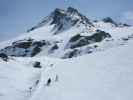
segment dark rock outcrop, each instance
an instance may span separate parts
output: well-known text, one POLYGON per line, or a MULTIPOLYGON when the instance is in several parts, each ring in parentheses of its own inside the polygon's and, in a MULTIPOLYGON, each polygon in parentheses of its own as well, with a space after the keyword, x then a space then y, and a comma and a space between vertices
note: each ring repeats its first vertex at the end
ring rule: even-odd
POLYGON ((49 45, 47 41, 44 40, 36 41, 32 39, 29 40, 29 39, 26 40, 25 38, 24 40, 20 40, 15 42, 13 42, 11 46, 8 46, 1 50, 0 49, 0 53, 4 53, 8 55, 9 56, 15 56, 20 57, 20 56, 24 57, 25 56, 32 57, 36 55, 40 52, 42 47, 48 45, 49 45))
POLYGON ((110 23, 116 26, 117 28, 118 24, 118 23, 115 22, 112 18, 108 17, 105 18, 101 20, 106 23, 110 23))
POLYGON ((76 56, 80 55, 81 51, 80 53, 80 50, 76 49, 73 49, 65 53, 63 57, 61 58, 63 59, 76 57, 76 56))
POLYGON ((5 53, 0 53, 0 58, 5 61, 8 61, 9 58, 8 57, 5 53))
POLYGON ((51 25, 52 25, 56 26, 52 29, 55 30, 54 34, 57 34, 65 30, 67 30, 71 28, 72 27, 77 25, 78 26, 82 24, 84 24, 86 26, 94 27, 94 26, 87 17, 86 17, 80 13, 79 13, 77 9, 70 7, 68 7, 67 10, 64 10, 57 8, 47 17, 45 18, 38 24, 27 31, 28 32, 32 31, 38 28, 43 26, 44 25, 48 23, 51 25))
POLYGON ((42 68, 41 63, 37 61, 36 61, 33 66, 35 68, 42 68))
POLYGON ((97 30, 98 31, 94 34, 90 36, 82 36, 79 34, 76 35, 71 38, 67 45, 68 48, 74 49, 75 48, 84 46, 92 43, 99 42, 100 42, 106 38, 111 38, 111 35, 110 34, 103 31, 97 30))

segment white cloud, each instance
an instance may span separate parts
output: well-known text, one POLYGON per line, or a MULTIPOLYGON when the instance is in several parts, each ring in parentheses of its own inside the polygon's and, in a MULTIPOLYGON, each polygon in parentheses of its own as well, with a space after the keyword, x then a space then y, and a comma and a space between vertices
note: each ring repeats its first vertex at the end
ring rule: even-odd
POLYGON ((133 26, 133 11, 127 11, 129 12, 125 12, 121 15, 120 20, 125 23, 132 24, 133 26))

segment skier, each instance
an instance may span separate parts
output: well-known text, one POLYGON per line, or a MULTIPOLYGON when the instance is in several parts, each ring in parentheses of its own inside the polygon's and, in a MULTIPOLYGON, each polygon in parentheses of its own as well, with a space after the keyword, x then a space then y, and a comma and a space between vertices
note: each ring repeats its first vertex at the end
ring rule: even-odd
POLYGON ((31 88, 30 86, 29 91, 30 97, 32 93, 32 86, 31 88))
POLYGON ((46 85, 49 86, 51 83, 51 79, 50 77, 47 81, 46 85))

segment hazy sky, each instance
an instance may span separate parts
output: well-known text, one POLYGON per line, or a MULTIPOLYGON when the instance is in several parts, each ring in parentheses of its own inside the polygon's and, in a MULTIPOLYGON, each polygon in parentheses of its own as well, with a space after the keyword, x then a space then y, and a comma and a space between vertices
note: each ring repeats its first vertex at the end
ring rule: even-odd
POLYGON ((79 9, 79 11, 88 17, 93 18, 91 19, 97 18, 97 19, 109 16, 117 20, 123 19, 121 20, 126 21, 131 23, 131 22, 133 19, 133 0, 0 0, 0 41, 2 41, 13 37, 19 35, 24 32, 29 28, 37 23, 44 17, 47 15, 56 8, 66 8, 69 6, 75 7, 75 8, 79 9))

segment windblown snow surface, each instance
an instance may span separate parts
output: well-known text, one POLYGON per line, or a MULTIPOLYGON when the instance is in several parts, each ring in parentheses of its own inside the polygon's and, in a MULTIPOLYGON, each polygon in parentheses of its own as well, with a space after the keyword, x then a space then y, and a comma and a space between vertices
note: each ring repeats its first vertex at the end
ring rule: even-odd
MULTIPOLYGON (((59 47, 56 51, 48 54, 46 50, 50 47, 45 46, 41 49, 42 51, 38 54, 32 57, 28 56, 16 56, 24 49, 20 48, 15 49, 17 53, 15 56, 7 56, 9 57, 7 61, 5 61, 0 57, 0 100, 133 100, 133 53, 132 55, 133 47, 133 26, 127 26, 117 27, 113 25, 115 24, 110 23, 106 23, 102 21, 92 22, 94 24, 88 28, 91 30, 86 29, 85 25, 89 26, 88 22, 84 24, 80 23, 75 25, 80 25, 80 27, 74 26, 69 27, 69 29, 65 30, 62 29, 60 33, 55 35, 53 31, 51 31, 55 25, 49 25, 49 24, 39 27, 31 32, 25 33, 23 35, 12 40, 7 41, 0 44, 0 50, 7 46, 11 47, 11 44, 16 41, 21 40, 28 38, 31 38, 38 41, 45 40, 50 41, 52 45, 57 42, 59 47), (83 35, 84 36, 93 35, 98 29, 106 32, 111 35, 111 39, 106 41, 106 40, 100 41, 102 42, 97 42, 80 47, 80 46, 75 49, 80 49, 84 53, 80 55, 80 54, 75 57, 63 59, 61 57, 67 50, 67 48, 65 52, 65 48, 70 38, 77 34, 83 35), (97 45, 98 47, 91 53, 87 53, 85 52, 90 49, 84 49, 88 46, 97 45)), ((81 16, 75 9, 70 9, 74 11, 69 19, 71 23, 67 23, 65 26, 71 25, 72 22, 71 19, 80 18, 84 19, 83 21, 88 21, 85 17, 81 16)), ((68 16, 64 15, 64 11, 58 9, 59 17, 65 16, 67 18, 70 16, 68 11, 68 16)), ((5 49, 7 54, 10 53, 14 54, 14 51, 8 53, 8 49, 5 49)), ((82 20, 80 19, 78 20, 82 23, 82 20)), ((66 24, 66 20, 62 20, 66 24)))
POLYGON ((7 62, 0 61, 0 70, 1 68, 0 77, 0 99, 3 100, 59 100, 82 100, 80 99, 89 100, 132 100, 133 98, 133 94, 132 96, 133 90, 133 66, 132 68, 133 62, 133 57, 132 53, 133 47, 132 48, 133 41, 131 41, 128 44, 107 50, 108 51, 103 51, 86 55, 76 58, 68 59, 64 60, 58 59, 53 59, 45 57, 32 58, 14 58, 14 60, 9 60, 11 61, 7 62), (32 67, 31 66, 33 61, 38 61, 38 60, 42 62, 43 69, 36 69, 32 67), (50 85, 48 86, 47 87, 46 82, 49 77, 53 80, 52 81, 50 85), (39 82, 36 86, 35 83, 38 79, 40 81, 39 82), (29 87, 33 87, 33 90, 30 91, 29 87), (58 76, 58 79, 56 79, 56 76, 58 76), (53 66, 50 65, 53 64, 53 66))

